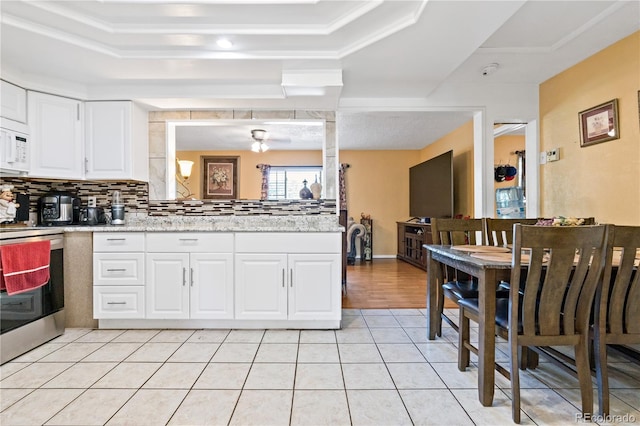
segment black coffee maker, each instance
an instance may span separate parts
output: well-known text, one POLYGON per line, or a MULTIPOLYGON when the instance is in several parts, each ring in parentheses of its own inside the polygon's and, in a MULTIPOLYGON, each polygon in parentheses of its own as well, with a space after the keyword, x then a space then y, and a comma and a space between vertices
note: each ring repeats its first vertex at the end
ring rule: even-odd
POLYGON ((80 210, 80 198, 69 192, 61 192, 55 191, 46 194, 38 199, 38 224, 45 226, 56 226, 76 224, 79 222, 80 210))

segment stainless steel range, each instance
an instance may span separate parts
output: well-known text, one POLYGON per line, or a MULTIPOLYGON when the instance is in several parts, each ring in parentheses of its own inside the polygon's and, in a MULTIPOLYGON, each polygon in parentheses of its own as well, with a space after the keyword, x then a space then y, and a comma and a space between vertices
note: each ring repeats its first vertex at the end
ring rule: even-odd
POLYGON ((20 228, 16 229, 3 229, 0 233, 0 246, 46 240, 51 240, 50 279, 47 284, 34 290, 9 296, 5 290, 0 291, 0 365, 64 333, 65 326, 64 305, 64 284, 63 265, 64 235, 60 230, 46 229, 20 228))

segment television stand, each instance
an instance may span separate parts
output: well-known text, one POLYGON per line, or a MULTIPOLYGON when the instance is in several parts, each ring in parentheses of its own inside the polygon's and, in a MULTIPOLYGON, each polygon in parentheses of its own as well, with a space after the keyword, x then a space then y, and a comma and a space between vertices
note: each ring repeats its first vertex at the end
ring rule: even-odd
POLYGON ((411 222, 406 222, 397 222, 397 237, 398 241, 397 254, 397 259, 407 262, 424 270, 427 270, 426 259, 426 251, 423 247, 424 244, 433 244, 431 229, 431 225, 427 223, 411 222))

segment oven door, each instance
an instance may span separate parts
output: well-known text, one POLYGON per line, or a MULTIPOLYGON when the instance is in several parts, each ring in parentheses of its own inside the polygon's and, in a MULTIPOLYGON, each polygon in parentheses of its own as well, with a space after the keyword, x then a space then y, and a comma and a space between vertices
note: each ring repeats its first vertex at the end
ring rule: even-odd
MULTIPOLYGON (((0 291, 0 335, 62 310, 64 306, 63 247, 63 236, 58 236, 54 238, 46 238, 51 240, 50 279, 47 284, 34 290, 14 295, 8 295, 5 290, 0 291)), ((24 243, 39 240, 47 237, 34 237, 7 241, 2 241, 2 245, 14 243, 24 243)))

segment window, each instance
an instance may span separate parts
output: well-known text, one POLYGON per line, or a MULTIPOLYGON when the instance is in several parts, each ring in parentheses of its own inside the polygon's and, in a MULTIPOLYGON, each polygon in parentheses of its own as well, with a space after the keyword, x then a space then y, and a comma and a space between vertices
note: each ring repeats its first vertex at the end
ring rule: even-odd
POLYGON ((303 181, 307 180, 307 189, 312 183, 317 182, 322 184, 322 166, 272 166, 269 175, 269 182, 268 199, 300 199, 300 191, 304 186, 303 181))

